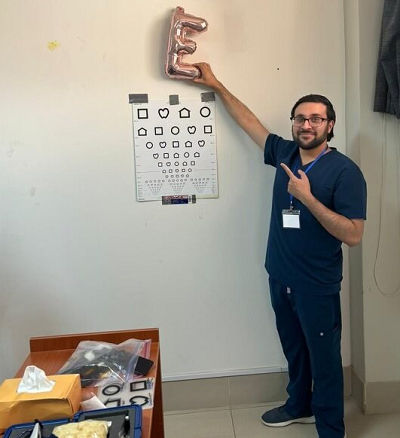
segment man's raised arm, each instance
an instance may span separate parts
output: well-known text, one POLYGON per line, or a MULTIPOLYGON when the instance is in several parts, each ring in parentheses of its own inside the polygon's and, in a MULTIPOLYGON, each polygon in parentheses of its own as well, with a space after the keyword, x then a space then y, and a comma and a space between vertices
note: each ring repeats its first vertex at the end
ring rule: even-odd
POLYGON ((222 101, 226 109, 235 121, 252 139, 263 151, 268 136, 269 132, 261 123, 253 113, 239 100, 227 90, 221 82, 219 82, 213 73, 208 63, 198 63, 194 65, 201 70, 201 77, 193 80, 196 83, 208 86, 218 94, 222 101))

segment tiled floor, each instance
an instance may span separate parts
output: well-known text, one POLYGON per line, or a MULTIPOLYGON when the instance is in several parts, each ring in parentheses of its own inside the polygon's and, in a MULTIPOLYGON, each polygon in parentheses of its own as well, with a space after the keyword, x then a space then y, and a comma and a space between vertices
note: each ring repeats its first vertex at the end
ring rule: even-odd
MULTIPOLYGON (((314 425, 305 425, 295 424, 282 428, 272 428, 264 426, 260 420, 261 414, 273 405, 256 406, 246 406, 230 410, 226 409, 190 412, 171 412, 165 414, 165 438, 317 438, 317 433, 314 425)), ((400 413, 392 414, 363 415, 352 399, 347 399, 345 405, 345 420, 348 438, 400 438, 400 413)))

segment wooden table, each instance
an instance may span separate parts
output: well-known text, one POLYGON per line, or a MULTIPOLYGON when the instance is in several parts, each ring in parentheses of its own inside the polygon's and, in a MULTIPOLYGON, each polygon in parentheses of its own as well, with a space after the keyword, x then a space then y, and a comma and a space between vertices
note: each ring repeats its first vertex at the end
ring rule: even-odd
POLYGON ((161 365, 160 355, 159 334, 158 329, 143 329, 141 330, 133 330, 106 332, 86 333, 44 337, 36 337, 30 339, 30 353, 15 376, 21 378, 27 365, 34 365, 43 370, 48 375, 56 374, 61 367, 71 355, 80 342, 86 340, 108 342, 118 344, 132 338, 143 340, 148 339, 152 339, 150 359, 155 362, 150 371, 146 377, 155 377, 154 400, 154 408, 143 410, 142 433, 142 438, 164 438, 164 430, 162 396, 161 365))

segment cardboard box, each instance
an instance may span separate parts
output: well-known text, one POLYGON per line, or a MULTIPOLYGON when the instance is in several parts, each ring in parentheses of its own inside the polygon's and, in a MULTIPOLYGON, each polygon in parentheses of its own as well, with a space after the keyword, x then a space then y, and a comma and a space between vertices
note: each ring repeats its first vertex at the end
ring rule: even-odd
POLYGON ((72 418, 75 413, 79 410, 81 399, 81 385, 79 373, 70 375, 62 375, 46 376, 51 380, 56 382, 52 390, 48 392, 38 393, 24 393, 18 394, 17 389, 20 383, 21 379, 8 379, 3 382, 0 387, 0 433, 10 426, 19 423, 31 422, 37 419, 43 421, 64 418, 72 418))

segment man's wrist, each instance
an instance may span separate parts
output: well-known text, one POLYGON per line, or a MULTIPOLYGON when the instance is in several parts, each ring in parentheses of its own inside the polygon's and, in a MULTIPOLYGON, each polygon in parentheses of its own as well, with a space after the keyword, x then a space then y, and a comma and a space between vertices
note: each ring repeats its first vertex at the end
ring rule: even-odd
POLYGON ((220 81, 216 80, 214 84, 211 85, 211 88, 219 95, 220 95, 226 90, 222 83, 220 81))
POLYGON ((313 196, 311 192, 301 201, 310 211, 312 209, 313 205, 314 205, 318 202, 316 198, 313 196))

